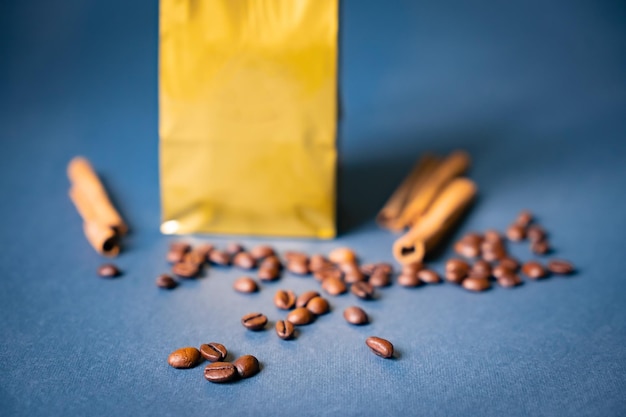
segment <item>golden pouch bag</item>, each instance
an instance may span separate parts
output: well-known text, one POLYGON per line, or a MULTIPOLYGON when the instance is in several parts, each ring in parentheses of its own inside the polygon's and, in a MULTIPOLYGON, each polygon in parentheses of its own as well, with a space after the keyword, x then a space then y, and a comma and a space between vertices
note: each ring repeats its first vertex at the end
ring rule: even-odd
POLYGON ((336 149, 338 0, 160 0, 160 59, 159 102, 160 168, 163 232, 181 234, 200 232, 213 233, 330 238, 335 236, 335 205, 336 149))

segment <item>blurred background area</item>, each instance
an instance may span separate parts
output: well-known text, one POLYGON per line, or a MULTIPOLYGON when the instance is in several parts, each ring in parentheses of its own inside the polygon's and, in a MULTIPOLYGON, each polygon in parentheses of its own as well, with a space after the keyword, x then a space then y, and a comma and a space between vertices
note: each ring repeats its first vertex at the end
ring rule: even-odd
MULTIPOLYGON (((616 163, 626 156, 626 3, 620 1, 544 0, 506 1, 366 1, 346 0, 341 2, 339 83, 343 115, 338 134, 340 157, 340 231, 355 229, 371 219, 420 153, 426 150, 444 153, 456 148, 466 148, 474 158, 473 176, 481 187, 502 192, 503 202, 513 199, 505 190, 528 186, 523 179, 528 171, 545 176, 577 166, 588 173, 575 181, 589 179, 597 165, 616 163)), ((4 172, 18 172, 34 162, 41 172, 34 177, 52 186, 56 180, 46 173, 60 168, 75 154, 85 154, 106 171, 124 167, 124 179, 113 186, 128 207, 142 207, 141 215, 130 212, 132 223, 151 229, 159 224, 157 103, 158 1, 76 0, 53 2, 40 0, 0 1, 0 140, 2 144, 4 172)), ((4 188, 24 191, 32 177, 2 178, 4 188)), ((559 189, 570 192, 565 184, 559 189)))

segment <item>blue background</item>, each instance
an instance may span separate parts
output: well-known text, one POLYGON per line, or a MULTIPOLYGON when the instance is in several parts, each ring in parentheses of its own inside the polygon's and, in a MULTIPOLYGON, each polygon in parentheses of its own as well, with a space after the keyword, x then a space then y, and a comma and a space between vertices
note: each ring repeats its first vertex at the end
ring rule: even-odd
MULTIPOLYGON (((271 239, 275 248, 323 252, 340 245, 352 245, 365 261, 391 260, 390 248, 395 236, 374 226, 372 218, 420 152, 466 148, 473 156, 471 176, 480 186, 480 199, 457 232, 506 227, 521 208, 531 208, 550 232, 556 255, 572 260, 580 271, 575 276, 528 283, 517 289, 473 294, 448 284, 411 289, 394 286, 381 292, 381 300, 365 303, 348 294, 331 300, 334 312, 303 328, 297 341, 280 341, 271 330, 252 334, 239 325, 239 318, 248 311, 262 310, 274 321, 284 316, 271 305, 276 288, 318 289, 315 280, 287 275, 250 297, 232 292, 231 284, 241 271, 211 269, 205 277, 167 293, 154 287, 154 278, 168 268, 163 259, 170 238, 159 235, 157 64, 158 2, 5 0, 0 3, 0 315, 0 414, 32 416, 193 415, 509 415, 626 415, 626 282, 623 252, 626 244, 626 5, 621 1, 534 0, 514 1, 343 1, 341 13, 341 92, 344 114, 340 132, 340 238, 330 242, 271 239), (126 274, 118 280, 101 280, 94 274, 102 259, 86 244, 79 219, 67 196, 66 163, 77 153, 91 158, 132 228, 124 253, 116 261, 126 274), (203 380, 202 367, 181 372, 166 365, 166 357, 173 348, 222 341, 236 356, 251 352, 264 366, 259 376, 230 385, 214 385, 203 380), (387 361, 370 354, 363 342, 369 334, 389 338, 397 347, 399 358, 387 361), (344 306, 362 304, 373 318, 370 326, 349 327, 340 316, 344 306)), ((522 260, 531 259, 526 245, 515 245, 511 251, 522 260)), ((430 264, 440 272, 450 248, 430 264)), ((192 239, 223 244, 231 239, 211 236, 192 239)), ((248 245, 264 240, 238 239, 248 245)))

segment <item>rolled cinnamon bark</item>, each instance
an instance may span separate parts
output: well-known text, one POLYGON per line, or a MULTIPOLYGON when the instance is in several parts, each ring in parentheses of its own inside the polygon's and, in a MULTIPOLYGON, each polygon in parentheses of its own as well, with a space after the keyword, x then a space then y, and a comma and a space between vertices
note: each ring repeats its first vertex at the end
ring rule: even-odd
POLYGON ((84 232, 90 244, 100 253, 107 256, 115 256, 120 252, 119 237, 127 233, 128 228, 112 204, 102 184, 88 161, 81 157, 76 157, 69 163, 67 172, 71 183, 69 195, 84 221, 84 232))
POLYGON ((458 178, 449 183, 437 197, 426 213, 417 220, 411 229, 394 243, 392 251, 396 260, 403 264, 410 264, 422 261, 428 251, 434 248, 449 231, 472 201, 476 193, 476 186, 471 180, 464 178, 458 178))

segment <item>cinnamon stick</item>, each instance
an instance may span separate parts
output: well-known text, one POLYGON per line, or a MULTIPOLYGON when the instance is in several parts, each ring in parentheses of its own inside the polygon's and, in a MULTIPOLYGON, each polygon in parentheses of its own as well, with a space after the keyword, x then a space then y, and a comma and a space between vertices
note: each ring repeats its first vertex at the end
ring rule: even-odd
POLYGON ((101 182, 88 161, 80 156, 71 160, 67 170, 71 185, 69 195, 71 199, 84 221, 84 232, 90 244, 100 253, 107 256, 115 256, 120 252, 119 237, 127 233, 128 227, 112 204, 101 182))
POLYGON ((396 260, 403 264, 410 264, 422 261, 428 251, 434 248, 449 231, 472 201, 476 193, 476 186, 471 180, 464 178, 458 178, 451 181, 436 198, 426 213, 417 220, 411 229, 394 243, 392 251, 396 260))

